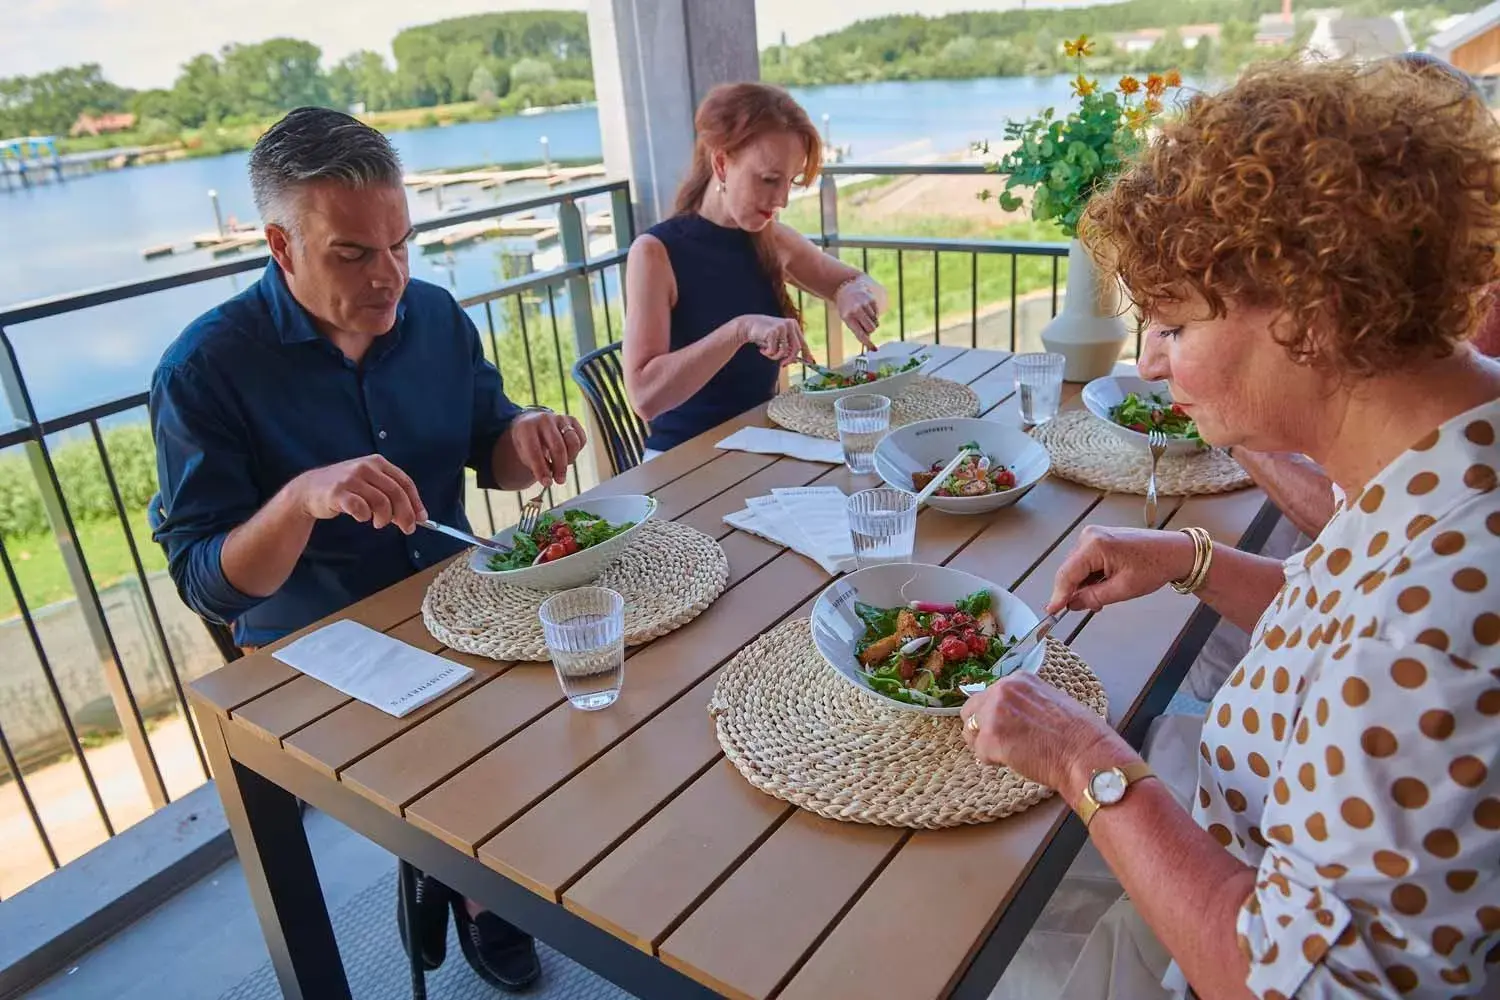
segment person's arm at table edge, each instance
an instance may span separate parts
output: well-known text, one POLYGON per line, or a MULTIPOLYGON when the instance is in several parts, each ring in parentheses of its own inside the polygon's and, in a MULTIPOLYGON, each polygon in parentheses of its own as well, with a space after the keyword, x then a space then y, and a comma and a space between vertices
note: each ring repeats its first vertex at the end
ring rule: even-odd
POLYGON ((1298 530, 1309 537, 1317 537, 1332 517, 1335 505, 1330 480, 1314 462, 1300 455, 1262 452, 1236 447, 1231 452, 1233 458, 1243 467, 1298 530))
POLYGON ((628 306, 623 337, 623 368, 628 398, 637 415, 648 422, 684 403, 699 391, 749 340, 742 316, 732 319, 694 343, 673 352, 670 345, 671 313, 675 280, 666 249, 658 239, 648 234, 638 238, 629 251, 626 272, 628 306))
MULTIPOLYGON (((1096 811, 1089 826, 1089 836, 1116 875, 1138 912, 1176 961, 1196 993, 1203 998, 1247 998, 1254 996, 1246 985, 1250 962, 1237 943, 1238 911, 1255 889, 1256 871, 1233 857, 1182 808, 1163 781, 1154 778, 1132 782, 1123 801, 1096 811)), ((1075 757, 1061 793, 1075 811, 1094 771, 1140 761, 1140 755, 1112 732, 1089 752, 1075 757)))

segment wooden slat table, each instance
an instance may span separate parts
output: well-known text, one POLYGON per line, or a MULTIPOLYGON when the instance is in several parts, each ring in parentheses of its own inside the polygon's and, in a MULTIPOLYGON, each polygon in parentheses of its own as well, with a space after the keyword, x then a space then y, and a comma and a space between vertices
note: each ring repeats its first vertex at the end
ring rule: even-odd
MULTIPOLYGON (((985 997, 1082 843, 1083 829, 1056 798, 1009 819, 978 827, 930 833, 841 823, 815 817, 752 789, 722 757, 706 708, 720 667, 753 639, 787 618, 805 615, 829 579, 811 560, 725 526, 721 516, 774 487, 829 483, 849 491, 868 485, 840 468, 713 449, 735 427, 766 424, 763 406, 597 488, 594 493, 652 492, 663 513, 719 538, 731 563, 729 588, 705 614, 677 632, 629 652, 621 699, 607 711, 583 714, 566 705, 549 665, 495 662, 445 649, 423 627, 419 605, 434 568, 348 608, 340 614, 476 669, 465 685, 398 721, 274 660, 274 645, 197 681, 192 693, 244 868, 285 995, 330 1000, 350 995, 294 799, 304 799, 642 998, 719 995, 738 998, 985 997), (871 943, 897 941, 920 927, 921 956, 871 943)), ((916 559, 984 574, 1037 608, 1047 597, 1055 568, 1086 525, 1139 525, 1142 498, 1101 493, 1053 477, 1014 508, 966 519, 926 510, 920 515, 916 559)), ((1111 722, 1138 745, 1147 724, 1166 704, 1217 618, 1206 609, 1169 591, 1085 617, 1068 636, 1108 689, 1111 722)), ((1166 502, 1169 525, 1203 525, 1222 545, 1260 545, 1276 517, 1258 490, 1166 502)), ((942 346, 940 374, 973 386, 986 419, 1019 425, 1008 355, 942 346)))

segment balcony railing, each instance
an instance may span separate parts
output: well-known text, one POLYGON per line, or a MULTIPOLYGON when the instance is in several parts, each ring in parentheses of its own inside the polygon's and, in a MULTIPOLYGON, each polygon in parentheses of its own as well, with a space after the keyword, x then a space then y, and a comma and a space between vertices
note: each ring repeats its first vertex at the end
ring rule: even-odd
MULTIPOLYGON (((144 494, 155 490, 154 458, 139 468, 147 394, 140 391, 59 416, 40 416, 13 338, 25 325, 148 297, 164 318, 163 345, 197 310, 173 316, 171 292, 263 268, 263 254, 176 274, 0 309, 0 381, 17 423, 0 431, 0 460, 25 469, 45 526, 27 537, 0 537, 0 602, 0 648, 0 827, 18 824, 5 838, 9 861, 0 862, 0 896, 9 895, 202 782, 208 768, 184 694, 184 684, 221 663, 209 636, 175 594, 144 518, 144 494), (27 561, 49 559, 68 582, 62 600, 28 576, 27 561), (25 847, 24 824, 34 836, 25 847)), ((633 232, 628 184, 618 181, 571 188, 423 221, 414 227, 419 235, 526 212, 555 213, 561 254, 556 266, 541 267, 502 251, 500 278, 483 292, 457 289, 512 397, 586 417, 586 407, 568 375, 574 358, 623 332, 623 264, 633 232), (589 253, 589 204, 610 208, 614 231, 589 253)), ((882 335, 1017 350, 1038 349, 1037 331, 1059 308, 1067 249, 1065 243, 848 234, 839 229, 840 187, 883 182, 879 178, 983 173, 977 165, 839 165, 829 169, 816 194, 816 222, 804 227, 816 243, 886 280, 893 297, 882 335)), ((828 363, 838 363, 854 345, 831 308, 805 311, 809 339, 828 363)), ((514 521, 521 498, 471 486, 468 509, 474 524, 493 531, 514 521)), ((555 501, 595 485, 601 471, 588 452, 569 483, 556 487, 555 501)), ((806 223, 807 209, 795 204, 789 218, 806 223)), ((0 474, 0 505, 7 502, 0 474)))

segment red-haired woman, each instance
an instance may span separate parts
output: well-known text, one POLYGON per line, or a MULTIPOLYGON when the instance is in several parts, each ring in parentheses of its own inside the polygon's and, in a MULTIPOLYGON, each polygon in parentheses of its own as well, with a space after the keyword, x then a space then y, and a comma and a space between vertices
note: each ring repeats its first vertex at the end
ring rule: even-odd
POLYGON ((799 312, 786 288, 789 282, 813 295, 835 303, 843 320, 867 347, 886 299, 884 289, 862 272, 826 255, 799 233, 775 219, 793 185, 810 186, 821 167, 821 140, 805 111, 783 89, 753 82, 716 87, 695 114, 697 137, 690 173, 677 192, 674 215, 639 237, 630 250, 627 272, 628 311, 622 348, 626 388, 634 409, 649 424, 648 457, 669 449, 772 397, 781 367, 812 358, 805 341, 799 312))

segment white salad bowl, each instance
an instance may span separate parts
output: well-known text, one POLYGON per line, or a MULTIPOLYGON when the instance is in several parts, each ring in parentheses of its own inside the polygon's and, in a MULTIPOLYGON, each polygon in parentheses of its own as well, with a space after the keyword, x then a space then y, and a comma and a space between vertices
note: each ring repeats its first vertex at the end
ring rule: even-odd
POLYGON ((1016 486, 1008 490, 975 497, 930 497, 927 504, 935 509, 954 514, 977 514, 990 512, 1014 504, 1044 478, 1050 469, 1050 456, 1045 447, 1021 430, 974 418, 921 420, 889 432, 877 447, 874 457, 876 471, 888 486, 914 493, 913 474, 931 471, 933 464, 946 465, 964 445, 974 443, 993 463, 1011 469, 1016 477, 1016 486))
MULTIPOLYGON (((1087 383, 1082 392, 1082 400, 1087 410, 1104 423, 1120 438, 1143 452, 1149 452, 1148 435, 1117 423, 1111 416, 1111 410, 1122 402, 1132 392, 1140 396, 1158 394, 1170 403, 1172 397, 1167 381, 1152 382, 1133 376, 1105 376, 1087 383)), ((1193 440, 1169 437, 1166 455, 1193 454, 1205 446, 1193 440)))
MULTIPOLYGON (((837 399, 847 395, 870 394, 882 395, 894 400, 900 397, 915 378, 924 372, 931 359, 924 359, 921 366, 864 384, 839 389, 817 389, 816 385, 821 376, 811 373, 800 388, 801 394, 831 409, 837 399)), ((898 342, 893 345, 884 345, 879 349, 862 355, 870 371, 876 371, 883 364, 903 365, 915 356, 921 356, 926 349, 925 345, 914 348, 909 342, 898 342)), ((831 370, 846 374, 853 374, 857 361, 851 360, 831 370)))
MULTIPOLYGON (((560 514, 567 510, 582 510, 615 524, 634 522, 633 527, 601 543, 548 563, 512 570, 494 570, 489 568, 491 550, 475 548, 469 556, 469 566, 476 574, 504 583, 543 591, 567 589, 590 583, 618 559, 645 523, 653 517, 657 509, 656 498, 643 495, 620 495, 592 498, 578 498, 560 504, 547 513, 560 514)), ((495 540, 508 545, 518 529, 512 526, 494 535, 495 540)))

